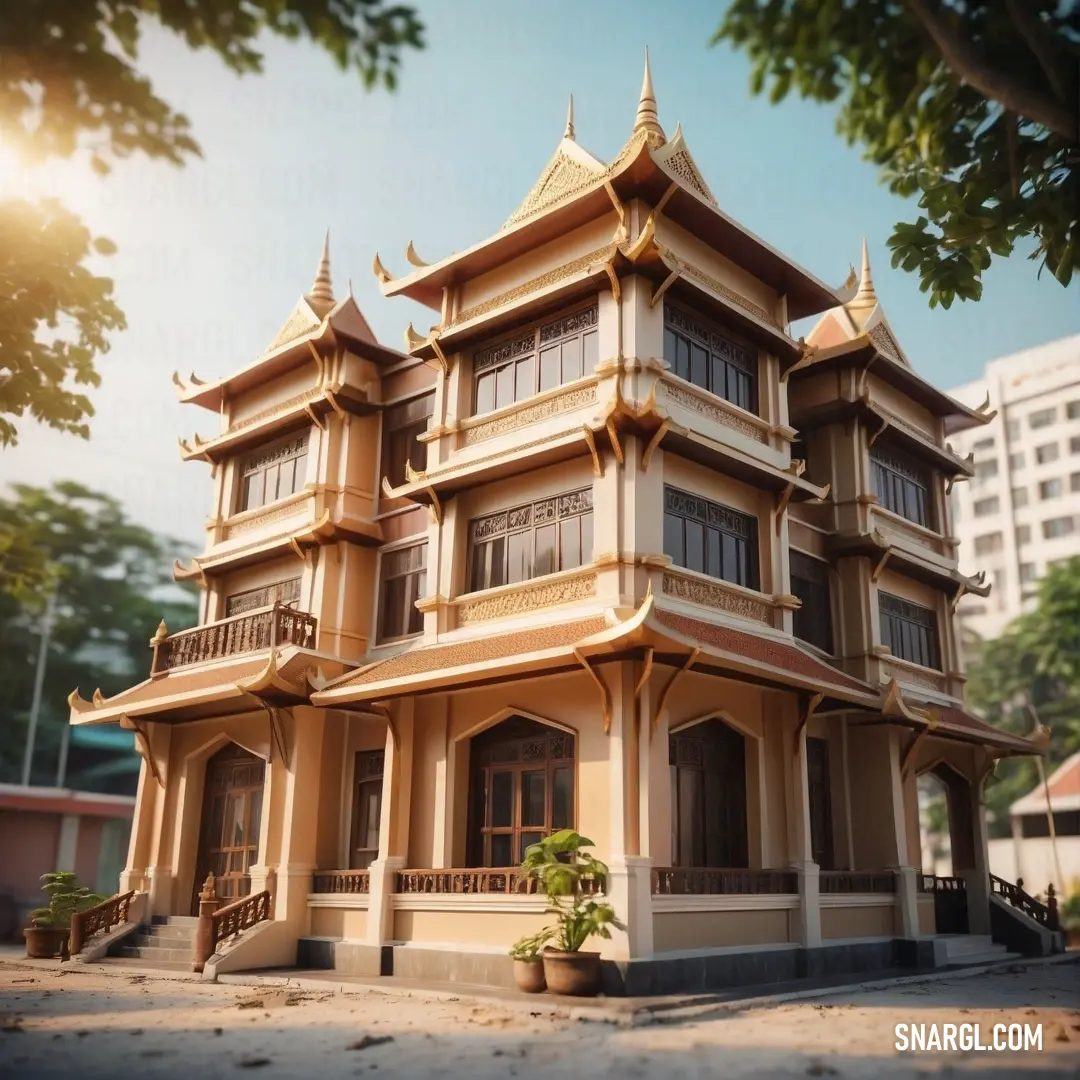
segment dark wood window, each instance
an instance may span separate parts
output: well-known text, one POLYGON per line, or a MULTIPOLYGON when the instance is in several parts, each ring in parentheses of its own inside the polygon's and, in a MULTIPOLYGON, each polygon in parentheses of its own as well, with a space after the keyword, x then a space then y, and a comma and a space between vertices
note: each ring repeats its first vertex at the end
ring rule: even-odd
POLYGON ((671 777, 673 866, 744 868, 749 866, 747 830, 745 743, 742 735, 717 718, 669 735, 669 765, 671 777))
POLYGON ((423 615, 415 606, 417 600, 426 595, 426 565, 427 541, 411 546, 384 552, 381 561, 379 606, 378 641, 383 641, 421 633, 423 629, 423 615))
POLYGON ((251 510, 267 505, 303 489, 306 478, 306 463, 308 444, 307 434, 295 436, 265 448, 243 460, 241 464, 241 487, 238 511, 251 510))
POLYGON ((678 307, 665 303, 664 358, 676 376, 712 393, 752 413, 758 413, 757 372, 757 353, 753 347, 740 342, 728 331, 719 329, 678 307))
POLYGON ((299 604, 301 577, 296 577, 257 589, 246 591, 228 596, 226 600, 226 617, 280 604, 295 607, 299 604))
POLYGON ((878 597, 882 644, 888 647, 894 656, 926 667, 940 669, 939 648, 936 616, 933 610, 884 592, 879 592, 878 597))
POLYGON ((932 526, 930 490, 930 476, 928 470, 887 448, 874 448, 870 454, 872 490, 884 508, 918 524, 928 527, 932 526))
POLYGON ((383 411, 382 447, 382 471, 394 488, 406 482, 406 460, 416 472, 425 471, 427 463, 427 443, 418 441, 418 437, 426 432, 434 407, 434 391, 387 408, 383 411))
POLYGON ((792 550, 790 555, 791 592, 802 602, 802 606, 794 612, 794 636, 830 653, 833 649, 828 565, 820 559, 792 550))
POLYGON ((757 520, 752 517, 722 505, 671 487, 665 487, 664 536, 664 553, 670 557, 675 565, 754 589, 758 588, 757 542, 757 520))
POLYGON ((367 869, 378 856, 385 751, 358 751, 355 758, 350 857, 349 869, 367 869))
POLYGON ((575 825, 574 758, 575 736, 522 717, 512 717, 472 739, 470 749, 472 795, 470 800, 469 859, 470 866, 509 867, 520 864, 526 848, 553 832, 575 825))
POLYGON ((828 753, 828 742, 824 739, 807 737, 806 742, 807 769, 812 859, 821 869, 830 870, 834 868, 833 836, 831 805, 831 792, 828 753))
POLYGON ((217 897, 228 902, 250 894, 250 867, 258 858, 265 761, 239 746, 231 742, 207 760, 197 870, 194 887, 193 910, 198 911, 198 891, 209 874, 213 872, 217 897))
POLYGON ((474 414, 482 414, 526 399, 538 393, 578 379, 593 371, 598 361, 598 307, 594 304, 589 307, 519 331, 510 339, 477 351, 473 359, 474 383, 474 414))
POLYGON ((502 511, 471 521, 469 529, 469 591, 477 591, 536 578, 559 571, 576 568, 593 561, 592 488, 586 488, 502 511))

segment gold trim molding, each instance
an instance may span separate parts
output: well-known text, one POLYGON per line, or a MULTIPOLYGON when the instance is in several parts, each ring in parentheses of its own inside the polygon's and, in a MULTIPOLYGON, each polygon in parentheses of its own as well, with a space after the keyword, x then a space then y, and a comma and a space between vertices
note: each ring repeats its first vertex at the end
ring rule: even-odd
POLYGON ((597 575, 596 570, 588 570, 555 580, 530 582, 504 589, 495 594, 451 602, 457 610, 457 625, 470 625, 479 622, 513 617, 542 609, 590 599, 596 595, 597 575))

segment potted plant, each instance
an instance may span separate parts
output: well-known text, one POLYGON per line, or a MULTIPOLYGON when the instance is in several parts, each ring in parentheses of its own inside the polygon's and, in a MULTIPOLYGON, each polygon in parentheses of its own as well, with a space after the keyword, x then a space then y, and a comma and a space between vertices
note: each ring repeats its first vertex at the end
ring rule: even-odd
POLYGON ((610 927, 625 929, 617 920, 612 905, 592 898, 587 884, 602 892, 606 882, 607 866, 582 849, 594 846, 593 842, 570 829, 557 832, 526 849, 522 871, 538 880, 548 899, 549 912, 556 916, 556 924, 537 935, 553 941, 555 945, 544 947, 542 954, 544 975, 549 993, 573 996, 595 996, 601 989, 601 965, 599 952, 585 952, 582 947, 590 937, 610 939, 610 927))
POLYGON ((1060 927, 1066 934, 1067 946, 1072 947, 1080 945, 1080 889, 1070 895, 1060 909, 1059 916, 1060 927))
POLYGON ((51 958, 59 955, 70 932, 71 917, 77 911, 82 911, 102 902, 105 898, 91 892, 87 887, 76 885, 76 874, 69 872, 52 872, 42 875, 42 890, 49 898, 48 906, 32 910, 30 914, 30 926, 23 930, 27 956, 33 958, 51 958))
POLYGON ((554 928, 547 927, 535 934, 521 938, 510 950, 510 955, 513 960, 513 969, 515 981, 519 989, 527 993, 541 993, 547 988, 543 963, 542 950, 554 934, 554 928))

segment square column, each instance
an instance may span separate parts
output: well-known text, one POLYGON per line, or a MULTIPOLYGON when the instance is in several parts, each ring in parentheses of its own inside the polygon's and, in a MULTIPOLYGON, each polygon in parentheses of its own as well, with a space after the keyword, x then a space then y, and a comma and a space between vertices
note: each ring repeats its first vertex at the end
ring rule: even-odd
MULTIPOLYGON (((794 724, 785 724, 785 772, 788 777, 788 800, 789 865, 796 871, 800 902, 796 914, 795 934, 799 943, 805 947, 821 946, 820 883, 818 865, 813 861, 810 818, 808 772, 805 730, 798 730, 798 715, 794 724), (796 739, 794 753, 789 749, 796 739)), ((791 704, 795 699, 788 694, 784 699, 791 704)))

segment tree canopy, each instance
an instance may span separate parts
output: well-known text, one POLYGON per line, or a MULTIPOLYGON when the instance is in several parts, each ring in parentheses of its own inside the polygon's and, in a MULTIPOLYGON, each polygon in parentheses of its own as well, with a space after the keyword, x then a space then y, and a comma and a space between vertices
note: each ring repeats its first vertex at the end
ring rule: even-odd
POLYGON ((915 221, 897 224, 889 240, 893 265, 918 274, 931 306, 981 297, 983 274, 994 259, 1033 246, 1031 256, 1067 286, 1080 260, 1080 192, 1078 134, 1080 119, 1080 0, 803 0, 734 0, 713 40, 725 40, 746 51, 752 63, 752 89, 778 103, 793 89, 806 99, 839 103, 838 131, 850 143, 860 143, 892 192, 905 197, 917 196, 921 212, 915 221))
MULTIPOLYGON (((1034 720, 1022 701, 1029 701, 1041 722, 1049 727, 1051 735, 1046 764, 1048 772, 1080 748, 1080 556, 1051 567, 1039 583, 1036 609, 1019 617, 999 638, 979 644, 979 655, 969 671, 968 689, 971 703, 992 723, 1016 734, 1030 734, 1034 720)), ((987 789, 987 808, 1000 823, 1007 823, 1009 805, 1037 784, 1037 766, 1031 757, 1002 761, 987 789)))
MULTIPOLYGON (((183 40, 192 50, 210 50, 238 75, 261 72, 264 58, 261 46, 267 34, 315 43, 343 69, 357 72, 365 86, 395 87, 404 50, 423 48, 423 28, 411 7, 378 0, 186 0, 182 3, 153 0, 24 0, 0 5, 0 145, 28 165, 85 153, 98 173, 106 174, 117 160, 139 153, 178 165, 201 152, 188 119, 156 94, 152 81, 138 67, 140 36, 153 23, 183 40)), ((84 265, 92 251, 106 254, 113 249, 54 201, 36 204, 15 198, 0 205, 0 447, 17 441, 16 421, 23 415, 86 438, 92 406, 82 389, 99 384, 94 359, 108 348, 107 333, 124 328, 124 318, 113 298, 113 282, 84 265)))
POLYGON ((47 775, 68 716, 67 695, 78 685, 88 694, 98 687, 108 696, 148 676, 150 657, 148 642, 163 616, 173 631, 195 624, 198 610, 191 590, 177 587, 171 578, 171 556, 183 546, 161 537, 130 521, 115 500, 71 482, 58 482, 48 489, 17 485, 11 497, 0 497, 0 581, 9 587, 0 588, 0 735, 0 782, 19 779, 47 591, 56 591, 55 614, 47 660, 38 744, 47 775), (26 565, 34 572, 43 562, 48 568, 48 580, 26 578, 26 565), (24 565, 19 559, 29 549, 35 556, 24 565), (21 590, 10 586, 17 580, 23 583, 21 590), (2 546, 4 536, 16 542, 2 546))

